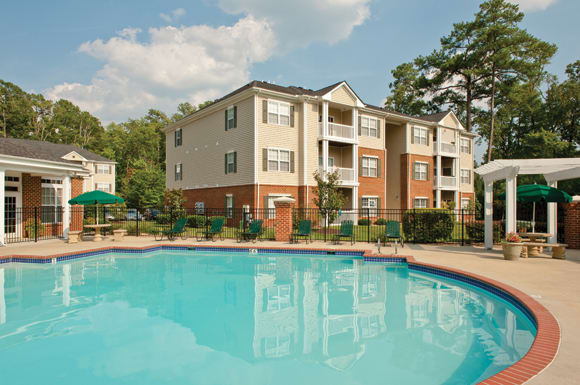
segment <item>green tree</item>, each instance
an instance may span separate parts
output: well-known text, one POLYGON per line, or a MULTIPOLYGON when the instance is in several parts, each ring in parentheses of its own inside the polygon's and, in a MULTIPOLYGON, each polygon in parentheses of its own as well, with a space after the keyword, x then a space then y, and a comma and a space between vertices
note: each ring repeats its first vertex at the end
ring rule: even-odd
POLYGON ((165 188, 165 175, 156 165, 140 160, 133 165, 133 171, 129 179, 125 195, 127 203, 129 207, 159 207, 163 205, 163 196, 165 188))
POLYGON ((182 209, 186 199, 184 198, 182 189, 166 189, 164 196, 164 201, 166 206, 174 210, 178 210, 182 209))
POLYGON ((552 81, 547 91, 546 102, 547 128, 555 132, 559 133, 563 140, 569 142, 570 150, 572 152, 580 146, 580 60, 568 65, 566 69, 567 79, 559 84, 556 80, 552 81))
POLYGON ((398 66, 391 72, 395 80, 388 85, 392 93, 387 98, 385 102, 385 107, 392 110, 403 113, 416 116, 425 114, 432 109, 425 100, 426 90, 419 85, 420 72, 414 62, 409 63, 404 63, 398 66))
POLYGON ((339 178, 338 171, 326 174, 326 178, 317 171, 314 174, 314 178, 317 184, 314 188, 314 195, 313 202, 318 208, 321 215, 328 215, 329 223, 333 223, 338 214, 338 211, 342 209, 345 202, 344 194, 339 189, 339 178))

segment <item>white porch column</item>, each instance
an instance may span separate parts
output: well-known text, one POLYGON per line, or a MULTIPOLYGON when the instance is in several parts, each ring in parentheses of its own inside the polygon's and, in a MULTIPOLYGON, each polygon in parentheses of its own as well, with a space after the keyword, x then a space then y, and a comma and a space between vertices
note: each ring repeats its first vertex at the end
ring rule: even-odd
POLYGON ((328 134, 328 102, 324 101, 323 103, 322 120, 323 133, 322 150, 322 165, 324 174, 328 173, 328 157, 329 153, 328 144, 328 140, 324 138, 326 138, 328 134))
MULTIPOLYGON (((437 204, 436 208, 441 208, 441 189, 440 191, 441 183, 441 177, 442 173, 441 166, 441 156, 437 154, 436 159, 436 163, 437 175, 435 175, 437 181, 436 188, 436 196, 437 204)), ((437 142, 438 149, 439 147, 440 140, 439 133, 439 126, 437 129, 438 133, 437 142)))
POLYGON ((489 182, 485 181, 485 193, 484 197, 485 223, 484 243, 486 249, 493 249, 493 182, 489 182))
MULTIPOLYGON (((558 232, 557 223, 557 203, 553 202, 549 202, 547 205, 547 232, 553 235, 547 239, 547 243, 557 243, 557 230, 558 232)), ((555 188, 557 188, 557 181, 551 181, 553 182, 548 182, 548 186, 555 188)))
POLYGON ((63 234, 64 238, 68 240, 68 235, 70 227, 70 205, 68 202, 71 198, 71 177, 66 175, 63 181, 63 234))
POLYGON ((0 168, 0 246, 5 246, 5 170, 0 168))
POLYGON ((513 173, 506 178, 506 234, 510 232, 516 232, 517 230, 516 226, 517 192, 517 173, 513 173))

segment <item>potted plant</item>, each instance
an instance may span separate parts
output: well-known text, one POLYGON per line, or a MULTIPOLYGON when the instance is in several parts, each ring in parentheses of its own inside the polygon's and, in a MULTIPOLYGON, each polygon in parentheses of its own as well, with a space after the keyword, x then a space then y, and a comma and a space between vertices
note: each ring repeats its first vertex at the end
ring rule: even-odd
POLYGON ((521 237, 517 233, 511 232, 507 234, 507 236, 502 244, 504 259, 509 260, 519 260, 523 245, 521 242, 521 237))

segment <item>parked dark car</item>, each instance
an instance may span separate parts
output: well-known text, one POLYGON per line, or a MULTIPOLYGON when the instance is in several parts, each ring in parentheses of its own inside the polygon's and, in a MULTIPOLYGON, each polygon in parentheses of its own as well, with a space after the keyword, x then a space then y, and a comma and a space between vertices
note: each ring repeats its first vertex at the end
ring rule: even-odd
POLYGON ((160 210, 156 209, 146 209, 144 213, 144 215, 145 219, 150 220, 156 220, 158 215, 160 214, 160 210))
POLYGON ((141 220, 143 219, 143 215, 140 213, 138 213, 137 209, 128 209, 127 214, 126 212, 125 219, 128 220, 133 220, 133 221, 138 219, 141 220))

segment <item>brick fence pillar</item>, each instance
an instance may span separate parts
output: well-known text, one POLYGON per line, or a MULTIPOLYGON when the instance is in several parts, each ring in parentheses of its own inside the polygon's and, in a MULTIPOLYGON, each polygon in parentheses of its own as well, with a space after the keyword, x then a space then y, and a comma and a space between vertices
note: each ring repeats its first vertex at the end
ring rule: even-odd
POLYGON ((275 237, 276 241, 289 242, 291 238, 292 228, 292 210, 295 203, 295 199, 288 197, 282 197, 274 200, 274 204, 276 209, 275 232, 275 237))
POLYGON ((565 242, 569 248, 574 249, 580 249, 580 197, 575 196, 573 202, 565 205, 565 242))

